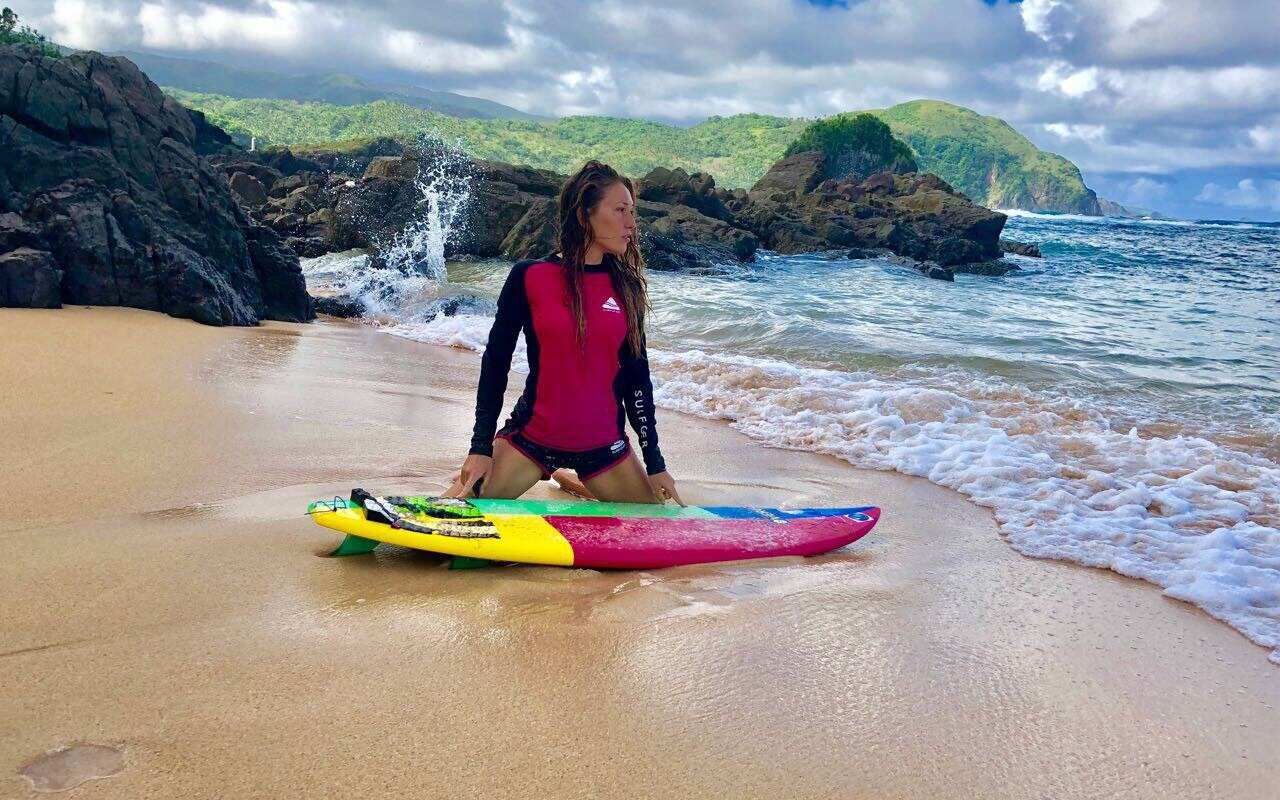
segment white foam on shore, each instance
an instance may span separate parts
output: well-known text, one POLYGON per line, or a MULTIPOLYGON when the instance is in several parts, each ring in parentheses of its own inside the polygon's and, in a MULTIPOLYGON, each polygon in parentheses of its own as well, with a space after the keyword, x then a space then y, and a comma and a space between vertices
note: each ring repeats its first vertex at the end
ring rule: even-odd
MULTIPOLYGON (((410 322, 379 326, 382 332, 420 342, 461 348, 483 353, 486 346, 489 331, 494 321, 493 317, 470 314, 459 314, 451 316, 439 315, 425 322, 410 322)), ((523 335, 519 336, 512 360, 512 369, 524 373, 528 373, 527 350, 523 335)))
MULTIPOLYGON (((1162 586, 1166 595, 1193 603, 1272 651, 1270 660, 1280 665, 1280 465, 1196 436, 1144 437, 1133 431, 1113 430, 1103 414, 1076 401, 1039 395, 1016 385, 957 371, 892 375, 813 368, 753 357, 649 349, 657 403, 661 407, 728 421, 733 428, 771 445, 833 454, 859 467, 898 471, 954 489, 993 511, 1004 536, 1022 554, 1106 568, 1162 586)), ((384 328, 385 332, 420 341, 483 351, 492 317, 460 315, 384 328)), ((522 342, 515 367, 527 372, 522 342)))

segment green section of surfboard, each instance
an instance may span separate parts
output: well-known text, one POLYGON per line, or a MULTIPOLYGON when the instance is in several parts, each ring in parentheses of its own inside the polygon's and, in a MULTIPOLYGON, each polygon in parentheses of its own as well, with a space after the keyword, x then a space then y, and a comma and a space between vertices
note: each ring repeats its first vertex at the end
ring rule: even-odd
POLYGON ((485 514, 493 514, 549 516, 575 516, 666 519, 695 519, 718 518, 716 514, 699 507, 682 507, 676 504, 606 502, 589 500, 486 499, 472 498, 468 502, 485 514))
MULTIPOLYGON (((589 500, 491 499, 468 498, 468 502, 476 511, 478 516, 482 514, 611 517, 669 519, 696 519, 719 518, 716 514, 704 508, 693 506, 682 507, 676 504, 604 502, 589 500)), ((333 510, 337 508, 360 508, 359 504, 342 498, 310 502, 307 513, 333 510)), ((419 506, 419 511, 427 511, 436 498, 428 496, 405 496, 404 500, 419 506)))

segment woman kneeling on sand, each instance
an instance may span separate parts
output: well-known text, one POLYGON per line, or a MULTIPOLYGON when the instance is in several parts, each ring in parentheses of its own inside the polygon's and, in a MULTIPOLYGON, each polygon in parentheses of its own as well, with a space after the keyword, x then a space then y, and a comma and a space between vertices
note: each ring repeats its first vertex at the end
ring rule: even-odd
POLYGON ((671 499, 684 506, 659 450, 643 323, 649 304, 643 262, 637 245, 633 183, 607 165, 590 160, 562 188, 558 199, 559 251, 537 259, 522 260, 513 266, 498 297, 497 312, 482 359, 471 448, 446 497, 518 498, 539 480, 552 478, 574 493, 607 501, 656 503, 671 499), (500 431, 494 432, 502 406, 514 347, 521 330, 525 333, 530 371, 523 392, 500 431), (622 427, 625 415, 636 432, 644 465, 638 460, 622 427))

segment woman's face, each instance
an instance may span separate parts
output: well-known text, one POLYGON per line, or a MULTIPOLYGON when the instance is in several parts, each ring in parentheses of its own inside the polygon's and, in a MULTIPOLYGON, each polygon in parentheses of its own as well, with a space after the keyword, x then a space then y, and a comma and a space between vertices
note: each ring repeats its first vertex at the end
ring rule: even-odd
POLYGON ((620 257, 624 255, 629 244, 635 240, 636 231, 635 206, 630 192, 622 182, 615 182, 606 191, 601 201, 590 214, 589 219, 594 240, 606 251, 620 257))

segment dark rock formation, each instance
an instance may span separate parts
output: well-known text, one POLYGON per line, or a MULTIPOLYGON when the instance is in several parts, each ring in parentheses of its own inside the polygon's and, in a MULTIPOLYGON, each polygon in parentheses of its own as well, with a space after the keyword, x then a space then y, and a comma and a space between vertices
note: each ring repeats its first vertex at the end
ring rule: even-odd
MULTIPOLYGON (((332 205, 328 224, 317 228, 310 228, 310 234, 324 238, 331 250, 345 250, 355 248, 371 248, 390 241, 423 213, 420 207, 421 193, 412 180, 390 177, 370 176, 362 179, 329 186, 332 205)), ((282 226, 295 231, 309 224, 305 217, 283 214, 267 220, 279 230, 282 226)))
POLYGON ((226 158, 214 157, 209 160, 229 178, 237 173, 247 174, 255 179, 265 188, 272 187, 274 183, 284 177, 280 171, 272 167, 247 158, 251 153, 236 154, 241 158, 226 158))
POLYGON ((954 271, 945 267, 934 265, 927 265, 921 270, 926 277, 949 282, 954 282, 954 271))
POLYGON ((312 257, 335 250, 376 247, 391 240, 420 210, 421 192, 413 186, 420 154, 391 138, 378 138, 341 151, 315 151, 297 154, 289 149, 225 153, 210 159, 233 183, 233 188, 258 221, 276 231, 299 257, 312 257), (260 182, 268 197, 260 204, 254 191, 234 176, 243 173, 260 182))
MULTIPOLYGON (((1165 215, 1153 209, 1133 206, 1126 206, 1114 201, 1103 198, 1097 198, 1095 194, 1096 204, 1096 211, 1081 211, 1077 213, 1095 213, 1103 216, 1133 219, 1170 219, 1165 215)), ((1069 208, 1064 210, 1069 213, 1078 210, 1069 208)), ((1093 195, 1092 189, 1088 192, 1093 195)))
POLYGON ((231 175, 229 183, 232 190, 240 201, 251 208, 256 208, 263 205, 267 202, 267 194, 261 182, 250 174, 243 172, 236 172, 231 175))
POLYGON ((652 203, 643 203, 640 213, 652 220, 641 227, 640 244, 647 265, 653 269, 685 269, 714 264, 746 262, 753 260, 760 243, 751 232, 715 218, 706 216, 687 206, 652 203))
POLYGON ((739 224, 757 234, 763 247, 782 253, 796 253, 836 247, 883 248, 918 261, 930 261, 946 266, 1000 257, 998 241, 1006 216, 975 205, 933 174, 880 172, 864 181, 817 180, 824 170, 820 152, 800 153, 778 162, 752 189, 746 203, 730 202, 739 224))
POLYGON ((715 179, 707 173, 697 172, 690 176, 682 167, 671 170, 659 167, 652 170, 637 182, 637 200, 645 200, 670 206, 687 206, 706 216, 723 221, 729 221, 734 218, 721 196, 715 192, 715 179))
POLYGON ((558 231, 556 201, 548 197, 534 197, 529 201, 528 210, 511 229, 498 247, 499 252, 510 258, 517 260, 539 256, 558 249, 558 231))
POLYGON ((58 268, 51 255, 47 252, 26 247, 20 247, 0 255, 0 307, 57 308, 61 306, 60 293, 62 270, 58 268))
POLYGON ((365 173, 370 163, 376 158, 412 155, 414 150, 399 141, 388 137, 380 137, 340 150, 319 150, 309 151, 296 155, 288 148, 277 150, 260 151, 254 154, 264 165, 277 169, 284 175, 290 175, 302 171, 319 171, 354 176, 359 176, 365 173))
POLYGON ((229 135, 221 128, 209 122, 203 112, 189 108, 185 111, 190 115, 194 129, 193 149, 198 155, 207 156, 223 153, 234 153, 240 150, 229 135))
POLYGON ((342 318, 362 317, 366 310, 364 305, 359 299, 344 295, 335 295, 331 296, 319 296, 314 298, 316 313, 342 318))
POLYGON ((378 178, 392 178, 412 181, 416 179, 420 165, 418 158, 399 156, 380 156, 372 159, 364 171, 363 177, 367 179, 378 178))
POLYGON ((1037 245, 1001 238, 999 242, 1002 252, 1030 257, 1041 258, 1042 254, 1037 245))
POLYGON ((234 199, 227 181, 197 151, 211 152, 226 147, 225 135, 160 92, 130 61, 85 51, 53 60, 28 47, 0 45, 0 253, 6 254, 0 265, 4 305, 45 305, 61 303, 129 306, 160 311, 210 324, 256 324, 261 318, 304 321, 315 316, 296 258, 273 232, 255 223, 234 199))
POLYGON ((1016 263, 1003 259, 992 260, 956 265, 950 269, 956 273, 986 276, 1001 276, 1021 269, 1016 263))
POLYGON ((554 251, 556 223, 555 206, 559 191, 567 177, 551 171, 485 160, 477 162, 474 174, 471 205, 465 230, 458 242, 460 251, 483 257, 523 258, 546 253, 548 249, 538 250, 539 242, 547 243, 554 251), (521 232, 515 236, 509 236, 518 225, 521 232), (531 238, 530 233, 540 238, 531 238))
POLYGON ((796 195, 802 195, 812 191, 823 179, 824 159, 821 153, 816 151, 806 151, 783 159, 774 163, 768 171, 751 187, 750 194, 753 198, 773 199, 784 201, 796 195))

